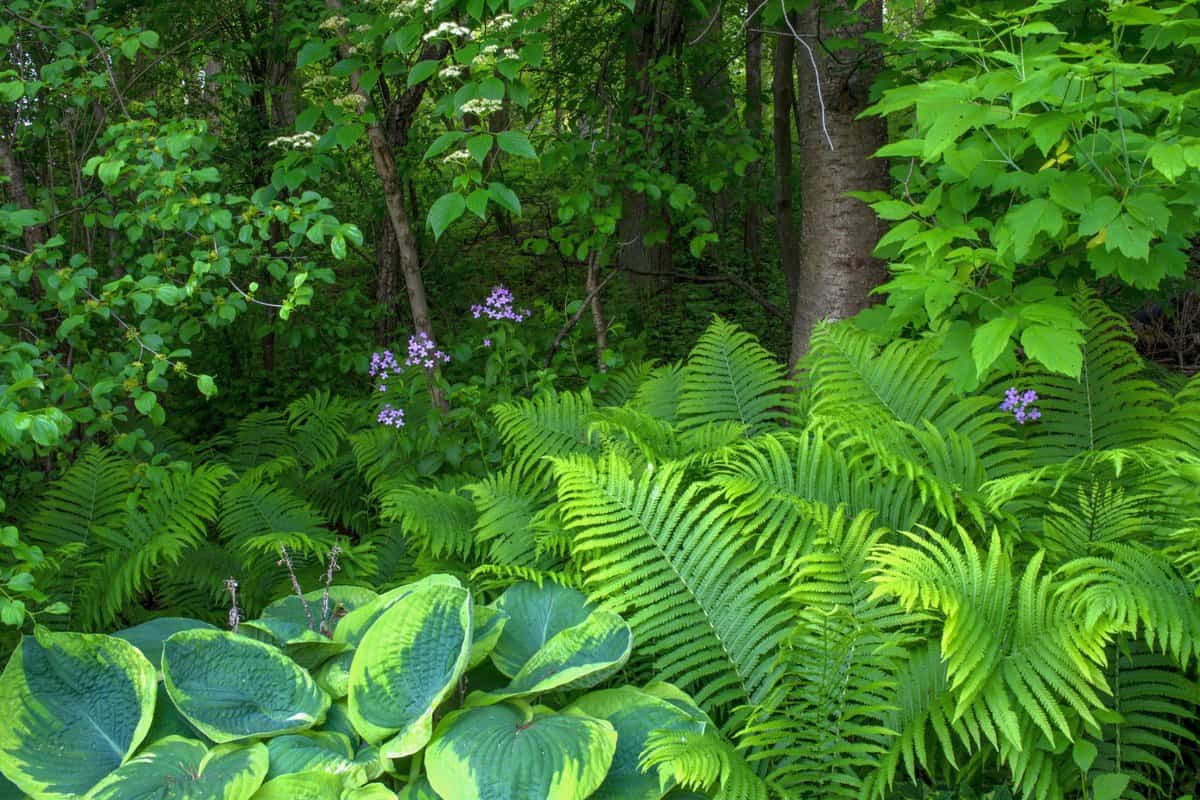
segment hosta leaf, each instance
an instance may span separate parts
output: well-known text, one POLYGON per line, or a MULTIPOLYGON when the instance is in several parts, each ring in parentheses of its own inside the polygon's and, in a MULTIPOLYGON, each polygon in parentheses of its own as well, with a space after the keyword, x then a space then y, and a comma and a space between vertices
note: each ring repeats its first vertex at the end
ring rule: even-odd
POLYGON ((497 609, 507 615, 509 619, 491 655, 494 664, 506 677, 515 677, 521 669, 546 642, 561 631, 579 624, 587 618, 592 608, 583 594, 573 589, 548 582, 540 586, 531 582, 520 582, 507 589, 495 603, 497 609))
POLYGON ((182 630, 203 629, 215 630, 216 628, 208 623, 198 620, 180 617, 160 617, 130 628, 125 629, 111 635, 129 642, 145 655, 157 669, 161 669, 163 642, 173 634, 182 630))
MULTIPOLYGON (((377 783, 372 783, 364 786, 346 790, 342 795, 341 800, 397 800, 396 794, 381 784, 377 783)), ((437 800, 436 795, 433 800, 437 800)))
MULTIPOLYGON (((670 786, 663 786, 657 773, 644 773, 639 767, 639 758, 650 732, 656 730, 680 730, 701 733, 705 727, 703 715, 697 707, 690 711, 653 693, 654 687, 643 690, 628 686, 594 692, 584 696, 565 709, 565 713, 576 712, 611 723, 617 734, 616 750, 611 767, 602 785, 592 796, 593 800, 659 800, 670 786)), ((682 692, 666 684, 660 684, 661 689, 672 690, 686 703, 691 701, 682 692)))
POLYGON ((356 730, 365 739, 376 744, 394 736, 382 748, 387 759, 413 754, 427 743, 432 732, 432 714, 466 670, 472 643, 472 613, 470 592, 458 585, 446 583, 427 583, 398 600, 372 624, 357 648, 350 670, 349 711, 356 730))
POLYGON ((52 632, 39 628, 33 637, 23 637, 0 678, 0 770, 24 792, 48 800, 72 798, 86 793, 102 778, 125 762, 145 737, 153 718, 157 673, 148 659, 131 644, 111 636, 52 632))
POLYGON ((468 669, 473 669, 487 659, 497 644, 509 618, 505 613, 486 606, 475 606, 473 612, 473 640, 468 669))
POLYGON ((507 688, 491 693, 476 693, 472 703, 495 702, 504 698, 539 694, 555 689, 574 689, 591 687, 610 676, 628 660, 632 645, 632 632, 627 623, 616 613, 605 610, 595 610, 581 623, 557 633, 548 641, 526 662, 507 688))
POLYGON ((319 686, 335 700, 343 699, 348 695, 350 670, 354 655, 353 651, 347 651, 332 658, 321 665, 314 678, 319 686))
POLYGON ((253 796, 252 800, 342 800, 342 783, 339 777, 328 772, 310 771, 283 775, 266 781, 253 796))
MULTIPOLYGON (((325 589, 307 593, 301 598, 293 594, 272 603, 263 610, 261 618, 287 621, 318 632, 322 621, 325 589), (312 628, 308 628, 310 615, 312 620, 312 628), (306 614, 305 603, 309 609, 306 614)), ((329 626, 331 630, 335 629, 338 622, 350 612, 374 602, 379 596, 376 592, 366 588, 353 586, 335 586, 329 588, 329 626)))
POLYGON ((442 800, 434 791, 427 778, 422 777, 404 788, 397 797, 397 800, 442 800))
POLYGON ((611 723, 583 716, 536 712, 527 703, 515 702, 453 712, 442 720, 426 752, 426 773, 433 788, 443 800, 489 800, 494 797, 509 800, 583 800, 600 786, 613 760, 618 736, 611 723))
POLYGON ((152 743, 169 736, 180 736, 188 739, 203 740, 207 738, 181 714, 171 701, 164 683, 159 680, 157 689, 156 700, 152 724, 144 740, 148 743, 152 743))
POLYGON ((356 753, 350 740, 340 733, 322 732, 308 732, 301 734, 290 734, 271 739, 268 744, 270 759, 268 780, 285 774, 314 771, 325 772, 338 776, 345 788, 358 787, 382 773, 383 763, 377 748, 368 745, 356 753))
POLYGON ((87 800, 249 800, 260 786, 268 769, 268 749, 260 743, 219 745, 211 750, 202 742, 178 736, 172 736, 157 741, 102 781, 87 795, 87 800))
POLYGON ((351 644, 357 646, 371 625, 386 611, 398 601, 418 590, 431 585, 461 586, 457 579, 448 575, 434 574, 415 582, 401 586, 379 595, 373 600, 356 608, 340 620, 333 633, 334 640, 351 644))
POLYGON ((172 701, 185 717, 213 741, 224 742, 296 732, 310 727, 324 715, 331 699, 316 686, 309 674, 276 648, 240 635, 223 631, 193 630, 174 634, 165 642, 163 660, 164 679, 172 701))
POLYGON ((352 649, 352 644, 335 641, 300 624, 278 618, 265 618, 243 622, 240 631, 249 635, 252 630, 265 636, 252 635, 253 638, 272 644, 276 644, 299 665, 313 671, 329 659, 352 649))

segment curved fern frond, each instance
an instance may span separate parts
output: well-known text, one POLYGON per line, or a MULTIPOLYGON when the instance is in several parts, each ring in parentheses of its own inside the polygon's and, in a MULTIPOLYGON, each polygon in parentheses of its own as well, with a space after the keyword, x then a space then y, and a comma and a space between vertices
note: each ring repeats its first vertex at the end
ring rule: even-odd
POLYGON ((121 530, 129 509, 127 502, 130 498, 132 466, 127 458, 92 446, 84 451, 59 479, 53 482, 47 492, 40 498, 37 511, 23 528, 22 536, 28 543, 40 546, 49 554, 67 545, 86 545, 96 534, 121 530))
POLYGON ((560 512, 575 537, 571 550, 591 594, 627 617, 643 652, 653 657, 661 680, 692 688, 701 707, 715 709, 761 698, 776 678, 776 657, 794 619, 794 610, 786 598, 778 564, 738 544, 740 537, 728 508, 719 502, 719 495, 694 484, 685 489, 682 469, 645 470, 635 481, 628 464, 608 455, 598 463, 579 457, 556 461, 560 512))
POLYGON ((552 500, 552 493, 546 491, 535 482, 522 479, 510 469, 489 476, 465 487, 473 497, 476 515, 473 525, 473 535, 476 545, 487 550, 487 560, 493 564, 529 567, 545 567, 535 527, 535 516, 552 500))
POLYGON ((678 408, 685 378, 685 370, 682 362, 659 367, 653 370, 638 388, 628 405, 633 408, 672 425, 678 423, 678 408))
POLYGON ((719 422, 734 422, 755 433, 776 427, 787 418, 783 408, 790 403, 786 392, 785 368, 747 332, 716 316, 691 352, 685 366, 678 407, 680 426, 686 429, 719 422))
POLYGON ((221 539, 238 552, 273 559, 277 557, 280 544, 299 553, 323 556, 334 544, 334 537, 325 525, 325 520, 300 497, 287 488, 242 480, 228 487, 222 497, 219 524, 221 539))
POLYGON ((713 731, 653 731, 647 738, 638 762, 639 769, 644 772, 656 771, 664 783, 673 783, 687 790, 699 791, 715 800, 768 800, 767 788, 735 748, 713 731))
POLYGON ((512 458, 511 465, 520 475, 531 477, 547 475, 552 467, 547 459, 562 457, 574 453, 599 454, 599 449, 589 436, 588 428, 594 414, 594 406, 590 393, 585 390, 579 393, 565 392, 561 393, 549 392, 537 396, 531 400, 523 398, 493 408, 501 438, 512 458))
POLYGON ((348 423, 352 416, 353 406, 341 398, 320 390, 311 393, 289 404, 286 411, 289 425, 292 433, 292 448, 298 458, 310 468, 324 466, 334 459, 348 436, 348 423))
POLYGON ((381 497, 380 515, 383 520, 399 523, 406 537, 416 545, 416 549, 426 552, 435 557, 468 558, 475 548, 473 531, 477 518, 475 507, 471 500, 460 493, 425 487, 408 486, 384 492, 381 497))

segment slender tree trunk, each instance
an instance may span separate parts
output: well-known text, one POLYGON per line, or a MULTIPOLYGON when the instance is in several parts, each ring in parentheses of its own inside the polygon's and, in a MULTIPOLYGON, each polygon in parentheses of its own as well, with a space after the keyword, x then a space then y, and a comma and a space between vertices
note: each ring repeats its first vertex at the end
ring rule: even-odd
MULTIPOLYGON (((26 187, 24 170, 20 161, 6 137, 0 135, 0 169, 10 179, 6 189, 14 202, 21 210, 33 210, 34 208, 26 187)), ((26 250, 31 252, 38 246, 46 241, 45 227, 41 225, 31 225, 23 228, 23 237, 26 250)))
MULTIPOLYGON (((745 124, 754 142, 761 141, 762 129, 762 36, 752 19, 747 26, 746 58, 746 97, 745 124)), ((761 239, 762 211, 759 196, 762 168, 761 162, 756 161, 749 165, 746 174, 746 205, 744 223, 744 247, 752 264, 757 264, 761 256, 762 243, 761 239)), ((759 4, 758 0, 748 0, 747 12, 753 14, 759 4)))
POLYGON ((600 295, 599 268, 600 262, 599 251, 593 250, 588 259, 586 277, 586 289, 588 293, 591 316, 594 325, 597 350, 597 368, 599 372, 608 372, 604 357, 608 342, 607 337, 607 325, 604 315, 600 295))
MULTIPOLYGON (((852 190, 887 190, 886 162, 871 155, 885 143, 886 127, 880 119, 856 119, 869 103, 869 91, 882 62, 879 47, 865 38, 865 34, 882 30, 882 0, 871 0, 859 6, 851 23, 835 27, 822 19, 822 3, 814 3, 803 12, 796 28, 801 35, 821 34, 807 41, 816 64, 817 80, 808 50, 802 44, 798 47, 800 84, 799 99, 803 133, 801 138, 803 215, 801 267, 793 312, 791 360, 793 364, 807 351, 810 333, 817 321, 849 318, 872 303, 870 291, 886 279, 886 268, 871 254, 883 230, 877 217, 867 205, 845 195, 852 190)), ((850 11, 853 0, 825 0, 825 7, 842 19, 850 11)))
POLYGON ((780 251, 780 264, 786 280, 791 314, 795 314, 800 265, 800 252, 793 209, 793 158, 792 135, 793 69, 795 42, 787 35, 780 35, 775 40, 772 81, 774 165, 775 169, 774 206, 776 229, 780 251))

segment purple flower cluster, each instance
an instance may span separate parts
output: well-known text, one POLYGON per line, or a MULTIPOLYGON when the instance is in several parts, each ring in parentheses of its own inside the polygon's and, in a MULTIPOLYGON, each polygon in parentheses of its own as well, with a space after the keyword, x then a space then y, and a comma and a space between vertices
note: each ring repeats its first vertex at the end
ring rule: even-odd
POLYGON ((405 366, 421 366, 428 369, 432 369, 439 363, 447 363, 451 360, 447 354, 437 348, 431 337, 424 332, 419 332, 410 337, 408 347, 408 356, 405 362, 405 366))
POLYGON ((397 428, 403 427, 405 423, 404 418, 404 409, 396 408, 389 404, 385 404, 377 417, 379 423, 397 428))
POLYGON ((400 374, 400 367, 393 353, 389 350, 373 353, 370 364, 369 371, 369 375, 373 378, 378 378, 383 381, 391 374, 400 374))
POLYGON ((1040 409, 1031 405, 1038 400, 1037 392, 1031 389, 1023 392, 1014 387, 1010 387, 1005 394, 1005 399, 999 407, 1003 411, 1012 413, 1018 423, 1023 425, 1028 421, 1038 421, 1041 417, 1040 409))
POLYGON ((495 285, 483 304, 474 304, 471 309, 474 318, 486 317, 493 320, 510 320, 519 323, 531 316, 531 311, 527 309, 518 311, 513 308, 514 299, 511 291, 502 285, 495 285))

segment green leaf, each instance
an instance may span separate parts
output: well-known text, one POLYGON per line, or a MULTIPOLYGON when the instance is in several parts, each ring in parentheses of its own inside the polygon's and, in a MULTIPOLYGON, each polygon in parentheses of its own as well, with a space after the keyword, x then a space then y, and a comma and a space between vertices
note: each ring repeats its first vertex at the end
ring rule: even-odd
POLYGON ((212 740, 219 743, 300 731, 310 727, 325 714, 331 699, 316 686, 309 674, 276 648, 230 632, 215 630, 188 630, 171 635, 164 644, 162 669, 165 683, 173 703, 188 720, 212 740))
POLYGON ((1080 217, 1079 232, 1081 236, 1090 236, 1094 235, 1107 226, 1120 214, 1121 206, 1112 196, 1105 195, 1098 198, 1092 203, 1080 217))
POLYGON ((338 776, 318 771, 282 775, 267 781, 254 796, 253 800, 339 800, 342 796, 342 782, 338 776))
POLYGON ((655 730, 703 733, 706 727, 705 715, 685 693, 668 684, 653 684, 644 690, 626 686, 594 692, 580 698, 565 709, 564 713, 576 713, 610 722, 617 734, 617 744, 612 764, 602 785, 592 796, 592 800, 657 800, 662 796, 663 786, 656 772, 644 772, 639 765, 639 759, 650 733, 655 730))
POLYGON ((210 399, 218 394, 218 389, 212 376, 205 374, 197 375, 197 387, 204 397, 210 399))
POLYGON ((260 786, 268 770, 268 750, 262 743, 243 745, 226 744, 210 749, 201 742, 179 736, 169 736, 155 742, 98 784, 88 796, 88 800, 240 800, 249 800, 260 786))
POLYGON ((549 640, 562 631, 583 623, 594 609, 582 592, 550 582, 540 585, 525 580, 508 588, 495 603, 495 607, 509 619, 491 655, 492 661, 500 672, 510 678, 515 677, 525 665, 549 640))
POLYGON ((436 60, 423 60, 415 64, 410 71, 407 78, 407 86, 412 87, 432 77, 438 70, 440 66, 440 61, 436 60))
POLYGON ((430 209, 428 216, 428 222, 433 230, 436 240, 456 220, 463 215, 467 207, 465 198, 457 192, 451 192, 441 196, 430 209))
POLYGON ((476 605, 473 609, 473 637, 468 669, 473 669, 485 661, 496 646, 509 619, 506 614, 490 607, 476 605))
POLYGON ((466 145, 467 150, 478 163, 482 165, 493 146, 494 137, 488 133, 483 133, 471 137, 467 140, 466 145))
POLYGON ((347 248, 345 239, 340 233, 336 233, 331 237, 330 244, 330 249, 333 256, 339 261, 345 259, 347 252, 347 248))
POLYGON ((440 154, 446 151, 452 146, 467 136, 466 132, 455 130, 446 132, 438 136, 425 152, 423 156, 423 160, 427 160, 440 154))
POLYGON ((195 619, 179 617, 160 617, 136 626, 119 631, 112 635, 130 643, 140 651, 158 670, 162 662, 163 643, 172 635, 180 631, 197 629, 216 630, 211 624, 195 619))
POLYGON ((505 184, 498 182, 490 182, 488 185, 488 191, 492 200, 502 207, 514 215, 520 215, 522 210, 519 198, 515 192, 508 188, 505 184))
POLYGON ((97 175, 102 183, 106 186, 112 185, 118 178, 121 170, 126 163, 122 160, 108 160, 101 163, 97 170, 97 175))
POLYGON ((482 220, 486 220, 486 210, 489 197, 487 190, 483 189, 476 189, 468 196, 466 201, 468 210, 470 211, 482 220))
POLYGON ((497 134, 497 141, 500 148, 506 152, 520 157, 537 160, 537 155, 526 135, 522 132, 509 130, 497 134))
POLYGON ((1098 774, 1093 782, 1092 800, 1119 800, 1130 780, 1128 775, 1112 773, 1098 774))
POLYGON ((1021 336, 1021 344, 1028 356, 1044 365, 1052 371, 1078 379, 1081 373, 1083 337, 1078 331, 1043 325, 1032 325, 1024 330, 1021 336))
POLYGON ((25 793, 49 800, 71 800, 88 792, 98 781, 125 762, 143 740, 151 724, 155 704, 156 670, 143 654, 127 642, 109 636, 51 632, 38 627, 33 637, 23 637, 0 678, 0 770, 25 793))
POLYGON ((24 83, 18 79, 14 81, 6 81, 0 82, 0 100, 11 103, 16 101, 22 97, 24 93, 24 83))
POLYGON ((1185 156, 1185 150, 1182 145, 1175 143, 1169 144, 1160 142, 1153 145, 1149 150, 1148 154, 1152 167, 1173 183, 1179 177, 1187 171, 1188 165, 1185 156))
POLYGON ((992 365, 1010 345, 1010 339, 1018 324, 1017 319, 1005 316, 986 323, 976 330, 971 345, 971 351, 978 378, 982 377, 992 365))
POLYGON ((276 737, 269 741, 270 769, 267 776, 268 780, 284 774, 314 771, 328 773, 340 777, 343 786, 347 788, 357 787, 379 776, 383 769, 384 763, 377 748, 370 746, 364 747, 356 754, 350 739, 341 733, 331 732, 309 732, 302 734, 293 734, 276 737))
POLYGON ((134 400, 134 405, 139 412, 148 416, 157 404, 157 397, 155 393, 151 391, 144 391, 134 400))
POLYGON ((1098 750, 1096 746, 1090 741, 1083 739, 1075 741, 1072 751, 1072 759, 1081 771, 1085 773, 1089 771, 1097 756, 1098 750))
POLYGON ((348 149, 355 144, 365 131, 365 126, 359 123, 343 123, 335 127, 335 138, 338 145, 344 149, 348 149))
POLYGON ((459 585, 440 582, 425 582, 390 606, 368 629, 356 651, 350 670, 349 712, 356 731, 369 742, 382 744, 384 758, 397 758, 413 754, 428 742, 433 728, 433 716, 439 704, 449 695, 466 669, 472 648, 472 617, 470 593, 459 585))
POLYGON ((516 702, 452 712, 441 721, 425 755, 426 774, 436 794, 444 800, 488 800, 493 797, 508 800, 584 800, 602 784, 616 751, 617 733, 609 722, 578 715, 539 713, 525 703, 516 702))

